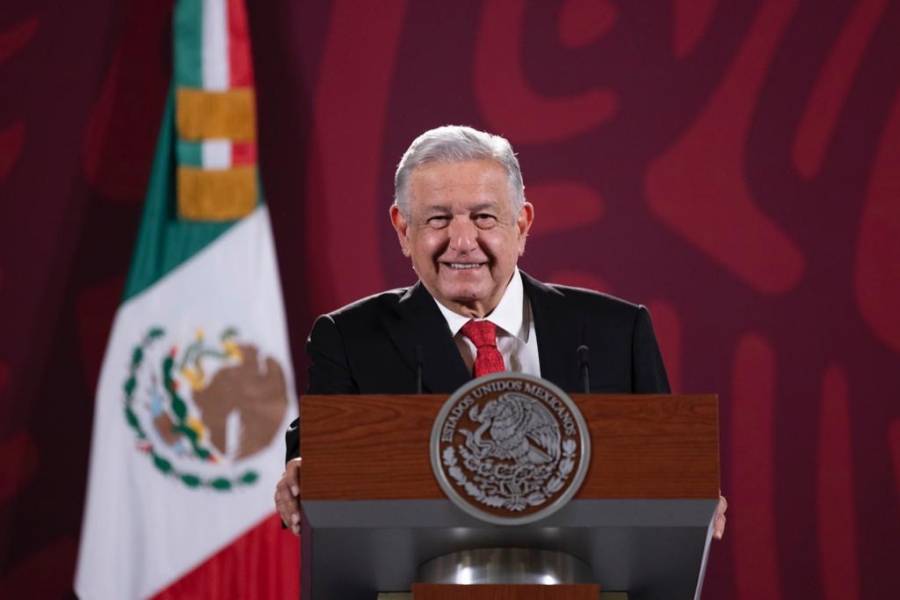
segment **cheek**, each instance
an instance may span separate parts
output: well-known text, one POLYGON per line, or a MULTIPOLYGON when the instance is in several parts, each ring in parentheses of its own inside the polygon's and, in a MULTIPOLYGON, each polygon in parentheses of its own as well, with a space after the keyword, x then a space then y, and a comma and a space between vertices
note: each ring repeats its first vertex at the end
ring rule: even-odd
POLYGON ((483 248, 493 256, 496 260, 505 260, 509 258, 513 259, 520 254, 520 242, 516 237, 504 232, 491 232, 483 237, 483 248))
POLYGON ((417 236, 411 247, 414 257, 420 260, 431 261, 436 255, 440 253, 442 246, 441 236, 435 232, 426 232, 417 236))

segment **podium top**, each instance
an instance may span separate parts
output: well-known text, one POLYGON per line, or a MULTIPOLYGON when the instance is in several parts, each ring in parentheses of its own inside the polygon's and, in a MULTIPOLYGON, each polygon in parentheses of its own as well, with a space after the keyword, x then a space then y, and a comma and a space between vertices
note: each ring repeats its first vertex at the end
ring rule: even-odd
MULTIPOLYGON (((304 501, 327 500, 377 500, 446 499, 431 471, 429 446, 432 424, 447 396, 443 395, 308 395, 301 402, 301 454, 304 459, 300 494, 304 501)), ((717 397, 713 395, 620 395, 571 394, 588 424, 592 442, 592 456, 589 471, 575 499, 717 499, 720 494, 717 397)))

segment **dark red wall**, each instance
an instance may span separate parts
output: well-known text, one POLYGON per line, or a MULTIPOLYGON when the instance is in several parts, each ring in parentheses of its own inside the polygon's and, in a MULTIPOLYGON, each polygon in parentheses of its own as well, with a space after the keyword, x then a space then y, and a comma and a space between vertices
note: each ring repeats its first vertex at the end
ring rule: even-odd
MULTIPOLYGON (((717 0, 524 2, 520 1, 390 2, 268 0, 248 3, 255 47, 263 177, 273 219, 297 369, 303 369, 302 344, 313 316, 367 293, 413 280, 386 220, 394 165, 413 136, 437 124, 465 123, 507 135, 518 151, 538 219, 522 267, 540 278, 594 287, 650 305, 675 391, 720 393, 723 488, 731 503, 726 540, 714 545, 705 598, 873 598, 897 590, 900 547, 900 84, 900 3, 887 0, 726 2, 717 0)), ((96 377, 129 260, 169 75, 170 3, 153 0, 56 2, 13 2, 0 13, 0 529, 0 588, 54 599, 68 593, 77 547, 96 377)))

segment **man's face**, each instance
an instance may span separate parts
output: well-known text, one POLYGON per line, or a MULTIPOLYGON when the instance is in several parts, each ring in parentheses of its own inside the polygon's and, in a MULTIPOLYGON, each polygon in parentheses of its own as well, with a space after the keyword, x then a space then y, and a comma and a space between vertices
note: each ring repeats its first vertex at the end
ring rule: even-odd
POLYGON ((436 162, 417 167, 409 177, 407 191, 409 214, 405 217, 395 205, 391 209, 391 218, 404 254, 411 257, 413 267, 424 285, 434 298, 455 312, 481 318, 491 312, 499 302, 514 271, 519 256, 524 252, 527 233, 533 221, 534 209, 528 202, 514 215, 512 196, 506 172, 498 163, 486 159, 461 162, 436 162))

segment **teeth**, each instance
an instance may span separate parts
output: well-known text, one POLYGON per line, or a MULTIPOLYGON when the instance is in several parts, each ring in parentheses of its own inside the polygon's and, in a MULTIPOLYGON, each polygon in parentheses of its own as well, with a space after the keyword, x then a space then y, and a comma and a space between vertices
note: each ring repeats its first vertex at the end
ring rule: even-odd
POLYGON ((453 269, 461 269, 459 270, 472 269, 477 268, 481 266, 479 263, 447 263, 453 269))

